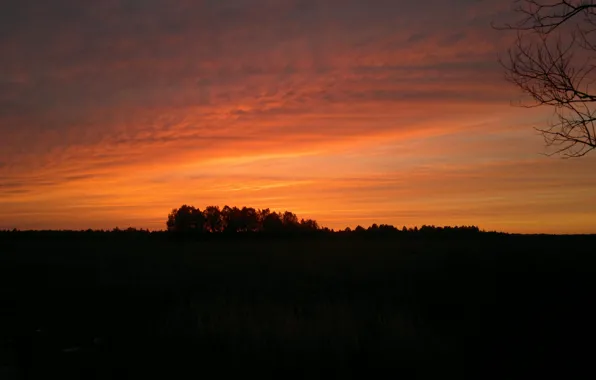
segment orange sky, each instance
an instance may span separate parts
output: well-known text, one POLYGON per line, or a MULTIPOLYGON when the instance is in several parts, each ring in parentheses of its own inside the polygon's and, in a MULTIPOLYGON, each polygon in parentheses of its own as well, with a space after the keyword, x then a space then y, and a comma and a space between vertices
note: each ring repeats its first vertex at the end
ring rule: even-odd
POLYGON ((544 156, 543 140, 532 128, 547 123, 550 111, 521 109, 509 105, 519 94, 504 81, 496 56, 505 50, 512 36, 492 30, 489 22, 507 17, 511 1, 430 0, 422 13, 415 1, 377 0, 203 0, 109 0, 98 2, 25 0, 5 7, 0 16, 0 172, 0 228, 67 228, 72 229, 126 227, 163 229, 168 211, 186 202, 202 208, 212 204, 291 210, 331 228, 386 223, 398 226, 474 224, 488 230, 516 232, 596 233, 596 178, 593 174, 596 154, 570 160, 544 156))

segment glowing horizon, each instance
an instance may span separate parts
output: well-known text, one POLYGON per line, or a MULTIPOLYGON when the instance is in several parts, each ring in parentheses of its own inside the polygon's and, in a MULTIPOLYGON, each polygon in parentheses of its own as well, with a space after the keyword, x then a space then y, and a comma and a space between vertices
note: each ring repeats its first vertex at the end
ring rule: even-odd
POLYGON ((512 36, 491 29, 490 22, 506 16, 512 1, 431 0, 424 15, 410 1, 318 0, 164 1, 111 0, 87 4, 65 0, 49 2, 31 0, 7 6, 0 16, 0 49, 5 52, 0 60, 0 229, 164 228, 168 211, 183 204, 244 206, 290 211, 335 229, 375 223, 412 226, 431 225, 476 225, 485 230, 530 233, 596 233, 596 178, 590 175, 596 164, 596 154, 569 160, 546 156, 542 138, 532 129, 547 122, 551 110, 513 108, 509 103, 519 95, 504 80, 496 58, 508 44, 512 36))

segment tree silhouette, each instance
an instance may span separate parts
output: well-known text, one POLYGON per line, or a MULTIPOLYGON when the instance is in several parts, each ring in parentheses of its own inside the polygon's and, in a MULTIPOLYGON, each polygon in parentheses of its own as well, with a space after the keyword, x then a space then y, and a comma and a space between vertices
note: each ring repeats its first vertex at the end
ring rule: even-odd
POLYGON ((273 212, 268 212, 267 208, 267 212, 263 218, 262 216, 262 227, 263 231, 268 232, 279 232, 283 231, 284 227, 282 218, 279 213, 273 212))
POLYGON ((301 219, 300 224, 300 228, 305 231, 315 231, 320 229, 319 225, 318 224, 315 220, 309 219, 301 219))
POLYGON ((259 216, 258 212, 253 208, 244 207, 240 209, 237 207, 230 207, 226 205, 221 211, 223 226, 223 231, 227 233, 248 232, 255 232, 260 229, 259 216))
POLYGON ((227 233, 236 233, 242 229, 241 212, 237 207, 230 207, 226 205, 221 211, 224 226, 223 231, 227 233))
POLYGON ((287 211, 281 213, 273 212, 269 209, 257 210, 251 207, 242 208, 225 206, 220 210, 218 206, 208 206, 202 212, 192 206, 184 205, 177 209, 173 209, 168 215, 167 226, 170 232, 201 232, 218 233, 223 232, 227 234, 264 232, 271 233, 321 231, 317 221, 310 219, 299 219, 294 213, 287 211))
POLYGON ((169 231, 180 232, 202 232, 204 229, 205 219, 202 212, 194 207, 192 206, 184 205, 177 209, 174 209, 168 214, 167 227, 169 231))
MULTIPOLYGON (((187 205, 182 205, 179 209, 174 209, 168 214, 167 225, 169 232, 179 233, 183 235, 204 233, 232 235, 262 233, 266 235, 278 235, 287 236, 316 233, 323 235, 333 234, 334 230, 327 228, 321 228, 316 220, 310 219, 298 219, 297 215, 289 211, 279 212, 272 211, 268 208, 259 210, 249 207, 231 207, 226 205, 221 209, 217 206, 208 206, 203 210, 187 205)), ((435 237, 464 236, 479 233, 480 229, 475 226, 437 227, 433 225, 422 225, 419 230, 417 226, 408 229, 405 225, 401 230, 389 224, 373 224, 367 228, 358 225, 354 230, 346 228, 337 232, 343 235, 352 235, 364 237, 379 238, 394 236, 416 236, 435 237)), ((150 235, 150 231, 138 230, 131 228, 123 230, 116 228, 111 234, 134 236, 150 235)))
POLYGON ((257 211, 253 208, 243 207, 240 213, 241 218, 244 231, 249 232, 257 232, 260 228, 259 219, 259 215, 257 211))
POLYGON ((560 154, 564 157, 581 157, 596 148, 596 93, 591 87, 596 77, 594 60, 596 56, 596 42, 594 38, 596 31, 596 0, 516 0, 516 11, 521 17, 518 22, 495 28, 513 30, 517 32, 517 38, 506 59, 501 61, 506 71, 506 79, 518 87, 526 95, 532 99, 531 104, 521 104, 525 107, 549 106, 553 108, 555 117, 548 127, 536 129, 544 136, 547 145, 557 148, 553 154, 560 154))
POLYGON ((293 213, 289 211, 285 211, 281 216, 283 225, 284 226, 284 230, 289 231, 294 231, 298 230, 300 225, 299 222, 298 217, 293 213))
POLYGON ((208 232, 215 233, 222 232, 224 229, 224 221, 222 213, 218 206, 207 206, 203 212, 205 223, 205 228, 208 232))

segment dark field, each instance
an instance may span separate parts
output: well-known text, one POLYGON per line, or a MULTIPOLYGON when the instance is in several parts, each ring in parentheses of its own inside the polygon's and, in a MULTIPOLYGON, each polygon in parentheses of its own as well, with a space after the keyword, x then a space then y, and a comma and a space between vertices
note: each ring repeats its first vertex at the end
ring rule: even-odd
POLYGON ((166 235, 126 237, 85 237, 84 233, 74 236, 40 236, 3 237, 0 241, 0 277, 1 319, 0 378, 51 378, 185 378, 258 375, 303 378, 361 378, 384 373, 391 377, 441 377, 452 375, 479 378, 532 377, 545 374, 569 377, 592 373, 596 278, 596 237, 505 236, 483 235, 460 238, 432 238, 340 237, 325 236, 195 241, 175 241, 166 235))

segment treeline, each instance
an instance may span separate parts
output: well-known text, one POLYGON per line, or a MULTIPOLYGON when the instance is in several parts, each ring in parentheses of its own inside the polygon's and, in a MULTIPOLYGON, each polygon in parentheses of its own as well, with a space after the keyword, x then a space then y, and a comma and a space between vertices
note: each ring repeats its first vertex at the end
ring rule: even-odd
POLYGON ((404 226, 400 229, 391 225, 385 224, 378 225, 374 224, 367 228, 359 226, 354 229, 348 228, 336 231, 328 228, 322 227, 314 219, 300 219, 291 211, 277 212, 267 209, 257 209, 250 207, 231 207, 226 205, 221 209, 217 206, 209 206, 202 210, 193 206, 184 205, 179 208, 173 209, 169 214, 166 224, 168 232, 190 234, 196 233, 201 234, 208 233, 215 234, 260 233, 273 234, 296 233, 333 233, 345 235, 395 235, 399 234, 418 235, 449 235, 476 234, 482 231, 476 226, 437 227, 432 225, 425 225, 418 227, 408 228, 404 226))
POLYGON ((172 236, 203 237, 216 238, 228 236, 273 236, 302 235, 307 234, 320 236, 389 237, 393 236, 412 237, 462 237, 481 233, 488 234, 475 226, 444 226, 424 225, 420 227, 406 227, 398 228, 392 225, 384 224, 373 224, 366 228, 358 225, 355 229, 348 228, 337 230, 321 227, 316 220, 299 218, 295 213, 289 211, 277 212, 266 209, 257 209, 250 207, 234 207, 226 206, 221 209, 217 206, 208 206, 203 210, 187 205, 173 209, 167 216, 166 231, 150 231, 146 229, 138 229, 130 227, 125 229, 116 228, 109 230, 83 230, 79 231, 65 230, 52 230, 38 231, 0 230, 0 237, 17 237, 22 239, 52 237, 65 237, 69 236, 74 239, 102 238, 103 237, 132 239, 149 237, 156 238, 172 236))
POLYGON ((416 227, 409 227, 404 226, 400 229, 392 225, 384 224, 379 225, 374 224, 367 228, 358 225, 354 230, 348 228, 339 232, 355 234, 374 234, 378 235, 395 234, 424 235, 434 235, 441 234, 445 235, 456 234, 476 234, 482 232, 477 226, 457 226, 453 227, 449 226, 443 226, 445 227, 430 225, 424 225, 420 228, 416 227))
MULTIPOLYGON (((399 229, 391 225, 378 225, 374 224, 367 228, 359 226, 354 229, 349 228, 337 230, 326 228, 312 228, 304 227, 304 225, 299 224, 293 231, 314 232, 321 234, 350 235, 431 235, 443 234, 445 235, 454 234, 476 234, 480 233, 489 234, 506 234, 504 233, 491 231, 491 232, 482 231, 477 226, 458 226, 452 227, 448 226, 444 227, 428 226, 405 228, 399 229)), ((93 236, 109 235, 118 236, 152 236, 167 235, 177 230, 159 231, 153 231, 146 229, 139 229, 131 227, 124 229, 116 228, 110 229, 65 230, 20 230, 16 229, 8 230, 0 230, 0 236, 7 235, 19 235, 42 236, 64 235, 93 236)), ((197 230, 187 229, 179 231, 191 234, 197 230)), ((250 231, 256 233, 264 233, 269 232, 266 229, 250 231)), ((285 232, 280 228, 270 232, 285 232)), ((202 230, 209 235, 213 235, 216 233, 210 233, 206 230, 202 230)))
POLYGON ((295 232, 313 232, 321 230, 317 222, 311 219, 298 219, 297 215, 289 211, 281 212, 274 212, 267 208, 262 210, 249 207, 242 208, 225 206, 221 209, 217 206, 209 206, 202 210, 188 205, 184 205, 179 208, 174 209, 170 212, 166 223, 168 231, 179 233, 247 233, 263 232, 270 233, 295 232))

